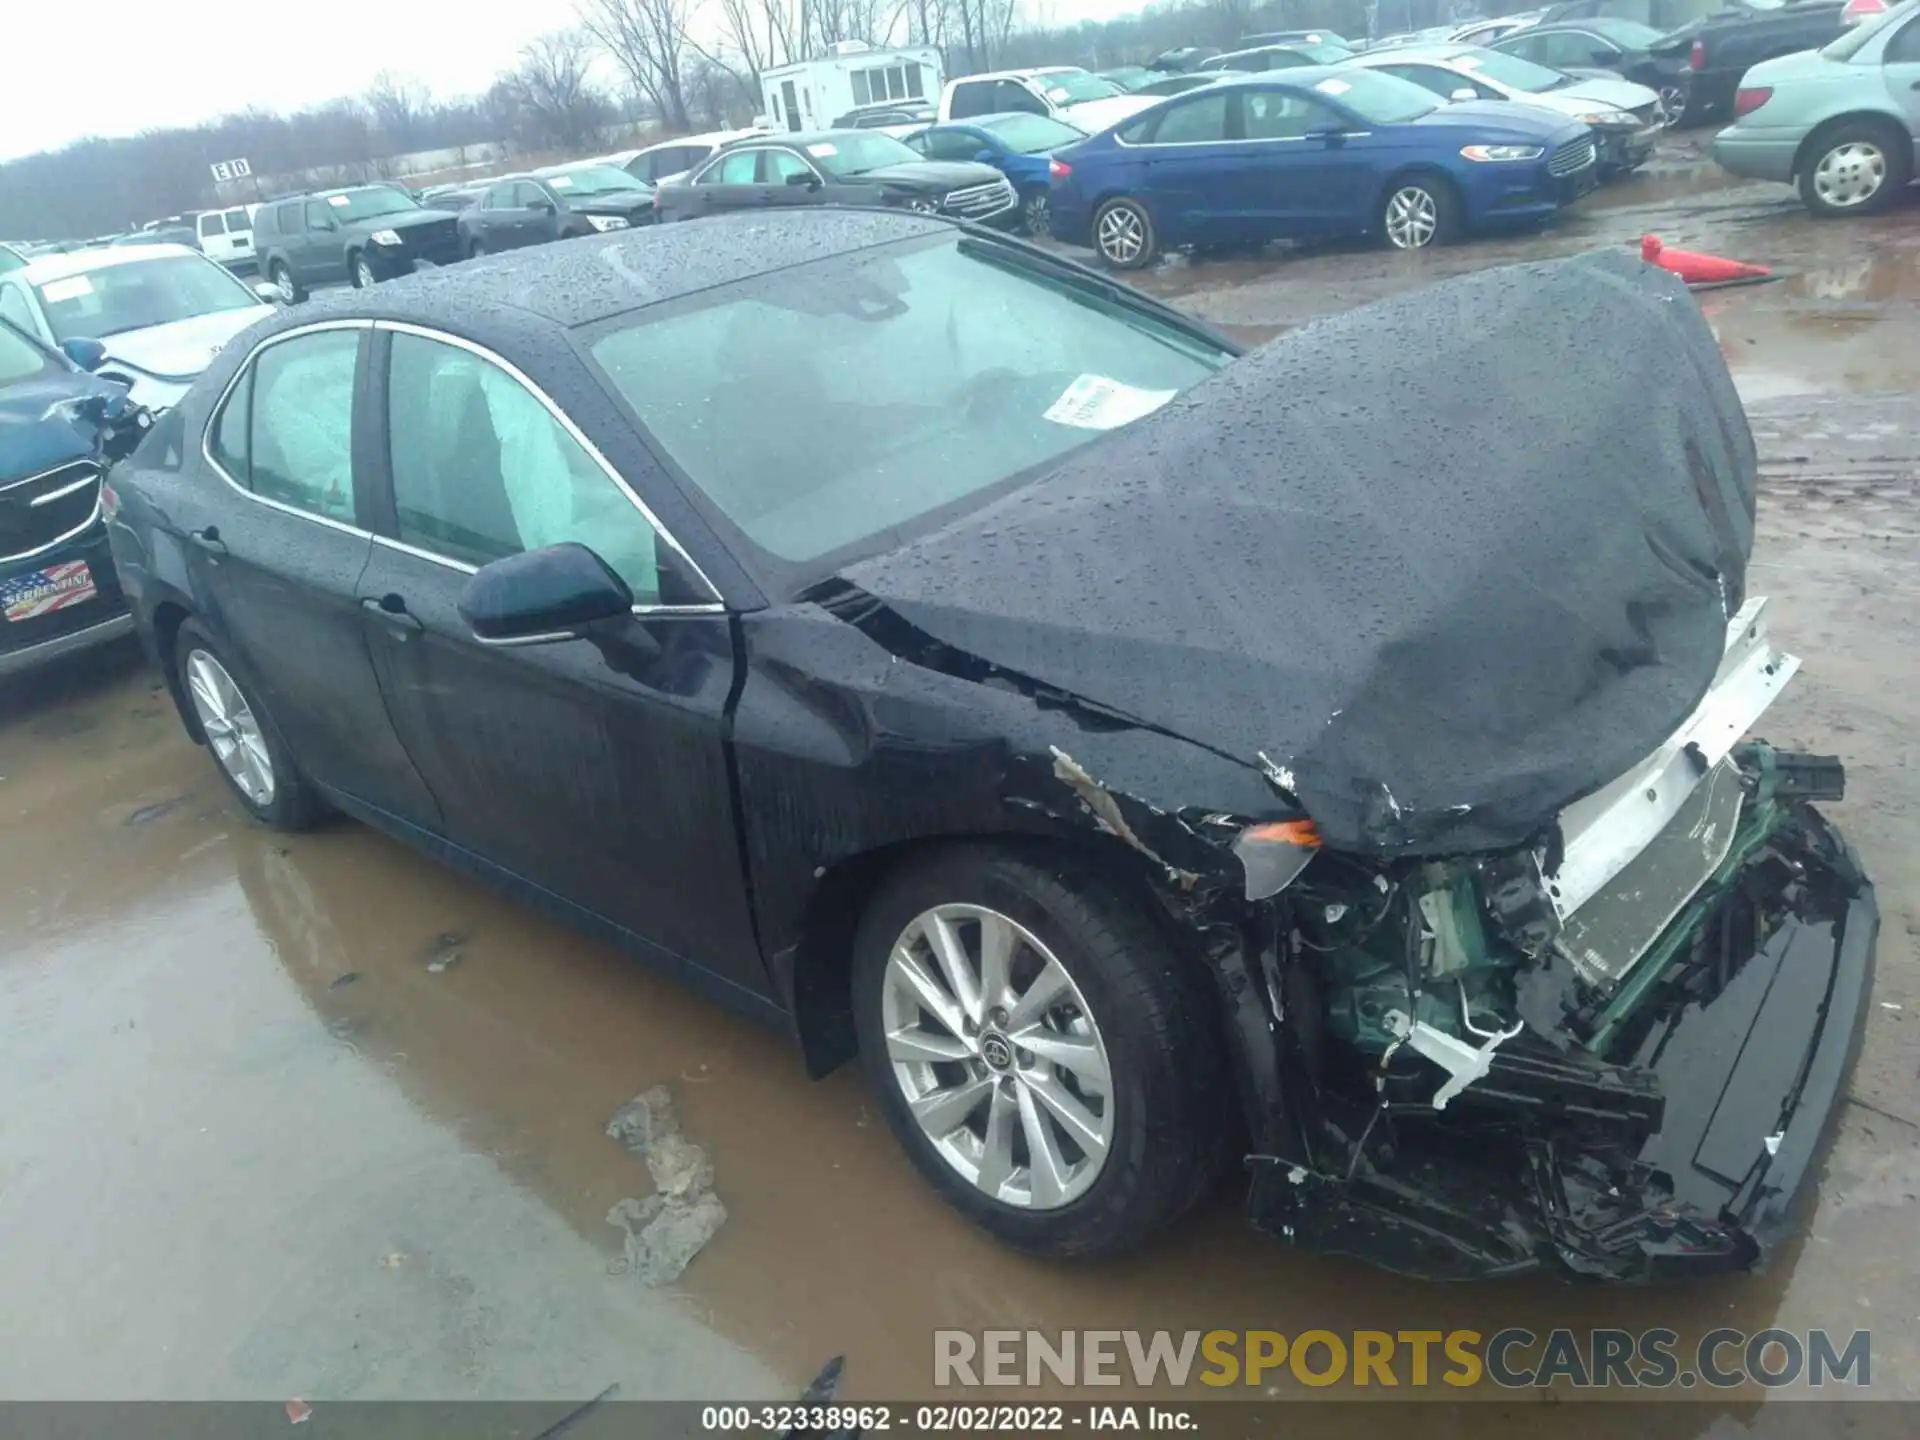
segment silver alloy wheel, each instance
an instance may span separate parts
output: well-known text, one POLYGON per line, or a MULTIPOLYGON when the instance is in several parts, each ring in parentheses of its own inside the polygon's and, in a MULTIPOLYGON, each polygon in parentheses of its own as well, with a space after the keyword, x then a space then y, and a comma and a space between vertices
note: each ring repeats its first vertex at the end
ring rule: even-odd
POLYGON ((1887 173, 1886 155, 1877 144, 1864 140, 1850 140, 1831 149, 1822 156, 1814 170, 1814 187, 1821 200, 1836 209, 1856 208, 1870 201, 1884 185, 1887 173))
POLYGON ((1389 241, 1397 248, 1406 249, 1424 248, 1431 242, 1438 227, 1438 207, 1432 193, 1421 186, 1410 185, 1401 188, 1393 194, 1386 208, 1385 227, 1389 241))
POLYGON ((297 298, 295 286, 290 270, 285 265, 275 266, 274 282, 282 299, 289 305, 295 303, 297 298))
POLYGON ((258 806, 271 805, 276 790, 273 767, 259 724, 243 694, 219 660, 204 649, 191 650, 185 664, 190 698, 202 729, 218 760, 241 793, 258 806))
POLYGON ((1054 1210, 1084 1195, 1100 1174, 1113 1141, 1114 1109, 1111 1069, 1099 1027, 1073 978, 1037 937, 1003 913, 970 904, 936 906, 913 920, 895 942, 883 976, 882 1017, 891 1069, 912 1115, 935 1149, 958 1174, 990 1198, 1021 1209, 1054 1210))
POLYGON ((369 264, 364 257, 356 257, 354 268, 354 279, 356 287, 364 289, 372 288, 377 282, 369 264))
POLYGON ((1145 228, 1140 215, 1129 205, 1115 205, 1102 214, 1099 221, 1096 243, 1102 255, 1114 264, 1127 264, 1137 259, 1146 244, 1145 228))
POLYGON ((1027 198, 1023 205, 1023 222, 1028 234, 1032 236, 1043 236, 1047 230, 1048 194, 1044 191, 1036 191, 1027 198))
POLYGON ((1663 127, 1671 128, 1679 124, 1684 116, 1688 100, 1688 91, 1686 87, 1678 85, 1669 85, 1659 88, 1658 97, 1663 115, 1663 127))

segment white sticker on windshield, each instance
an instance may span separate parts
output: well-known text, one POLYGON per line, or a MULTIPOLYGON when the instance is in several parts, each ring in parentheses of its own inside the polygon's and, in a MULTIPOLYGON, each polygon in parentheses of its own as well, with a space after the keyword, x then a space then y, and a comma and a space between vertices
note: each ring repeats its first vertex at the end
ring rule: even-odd
POLYGON ((1350 82, 1335 78, 1328 78, 1317 83, 1314 87, 1317 91, 1336 96, 1346 93, 1352 89, 1350 82))
POLYGON ((1166 404, 1177 392, 1173 390, 1146 390, 1133 387, 1104 376, 1081 374, 1044 413, 1043 418, 1054 423, 1083 429, 1106 430, 1117 428, 1152 412, 1166 404))
POLYGON ((574 183, 570 175, 554 175, 547 178, 552 188, 559 190, 570 189, 574 183))
POLYGON ((831 157, 837 153, 835 145, 827 142, 822 142, 807 145, 807 152, 814 157, 821 158, 831 157))
POLYGON ((1453 63, 1460 69, 1471 72, 1479 69, 1482 63, 1480 57, 1470 55, 1457 58, 1453 63))
POLYGON ((51 281, 40 287, 40 292, 45 303, 55 304, 83 297, 94 293, 89 277, 85 275, 77 275, 51 281))
POLYGON ((1064 103, 1068 98, 1068 92, 1064 87, 1049 87, 1046 91, 1047 98, 1056 103, 1064 103))
POLYGON ((350 197, 343 195, 333 195, 328 197, 328 203, 336 207, 345 208, 351 205, 351 201, 350 197))

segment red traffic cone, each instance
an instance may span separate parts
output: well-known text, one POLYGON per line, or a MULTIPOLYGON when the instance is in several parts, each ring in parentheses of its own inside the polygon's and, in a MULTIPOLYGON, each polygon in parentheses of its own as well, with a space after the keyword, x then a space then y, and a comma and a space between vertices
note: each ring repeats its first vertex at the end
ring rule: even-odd
POLYGON ((1641 242, 1642 259, 1676 274, 1689 286, 1714 286, 1756 282, 1773 278, 1768 268, 1706 254, 1665 247, 1658 237, 1647 234, 1641 242))

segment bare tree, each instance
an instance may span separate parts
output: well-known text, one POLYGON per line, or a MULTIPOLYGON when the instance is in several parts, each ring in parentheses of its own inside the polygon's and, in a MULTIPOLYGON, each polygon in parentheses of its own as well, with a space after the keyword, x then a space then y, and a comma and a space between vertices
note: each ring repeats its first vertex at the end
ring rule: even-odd
POLYGON ((586 0, 582 12, 583 25, 626 75, 633 88, 647 99, 668 126, 683 131, 690 128, 684 76, 688 23, 694 9, 694 0, 586 0))
POLYGON ((382 70, 365 93, 363 101, 385 155, 405 154, 422 147, 421 127, 432 107, 431 97, 425 86, 414 80, 389 70, 382 70))
POLYGON ((531 131, 539 138, 571 149, 583 146, 590 135, 606 121, 610 106, 590 81, 592 45, 588 36, 577 28, 541 35, 522 49, 517 68, 505 79, 506 98, 515 112, 513 128, 517 133, 531 131))

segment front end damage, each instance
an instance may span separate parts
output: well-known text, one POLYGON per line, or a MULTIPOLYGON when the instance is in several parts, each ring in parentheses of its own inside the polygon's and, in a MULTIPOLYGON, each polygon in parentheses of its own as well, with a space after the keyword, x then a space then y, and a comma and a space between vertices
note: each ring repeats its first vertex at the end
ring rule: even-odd
POLYGON ((1840 763, 1741 739, 1798 665, 1767 643, 1764 601, 1750 601, 1729 624, 1726 656, 1705 699, 1670 740, 1611 784, 1565 809, 1531 844, 1507 852, 1392 862, 1323 850, 1305 821, 1243 830, 1240 916, 1227 895, 1188 885, 1175 904, 1202 912, 1254 1107, 1250 1217, 1259 1228, 1308 1248, 1352 1255, 1403 1273, 1436 1278, 1490 1277, 1547 1269, 1626 1281, 1756 1265, 1781 1233, 1841 1095, 1865 1019, 1878 917, 1872 890, 1851 851, 1808 802, 1841 796, 1840 763))

